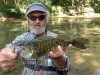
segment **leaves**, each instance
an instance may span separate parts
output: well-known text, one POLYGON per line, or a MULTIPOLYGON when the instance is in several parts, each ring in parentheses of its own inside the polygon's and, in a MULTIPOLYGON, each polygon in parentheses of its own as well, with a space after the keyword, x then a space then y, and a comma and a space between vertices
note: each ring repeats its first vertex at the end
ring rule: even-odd
MULTIPOLYGON (((87 5, 92 6, 90 7, 94 8, 95 12, 98 12, 99 14, 100 10, 100 6, 99 8, 100 2, 100 0, 62 0, 64 1, 60 0, 55 1, 57 0, 0 0, 0 10, 3 14, 5 12, 1 9, 4 9, 6 12, 6 9, 10 8, 9 9, 11 8, 11 12, 13 7, 14 8, 18 7, 20 9, 24 9, 25 11, 26 6, 30 4, 31 3, 35 2, 39 2, 43 3, 46 7, 47 8, 47 12, 52 13, 54 13, 53 9, 52 11, 52 6, 58 6, 62 7, 65 13, 68 12, 69 12, 68 7, 71 6, 76 6, 76 11, 78 12, 82 12, 83 8, 87 5), (79 11, 80 10, 82 11, 79 11)), ((20 11, 20 13, 24 13, 23 11, 20 11)), ((12 11, 16 12, 15 9, 12 11)), ((56 11, 58 11, 57 9, 56 11)), ((20 14, 22 15, 24 14, 20 14)))

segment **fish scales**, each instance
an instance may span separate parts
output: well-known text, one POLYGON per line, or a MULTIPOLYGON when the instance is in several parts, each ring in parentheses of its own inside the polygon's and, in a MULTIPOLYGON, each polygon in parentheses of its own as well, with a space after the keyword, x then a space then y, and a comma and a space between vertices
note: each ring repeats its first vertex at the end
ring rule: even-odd
POLYGON ((67 46, 67 42, 64 41, 64 40, 52 38, 52 39, 47 40, 46 38, 46 40, 42 40, 34 42, 32 42, 32 44, 34 48, 34 52, 33 57, 43 56, 44 55, 49 54, 47 53, 51 51, 51 50, 55 52, 57 51, 57 46, 60 45, 64 48, 63 49, 67 46))

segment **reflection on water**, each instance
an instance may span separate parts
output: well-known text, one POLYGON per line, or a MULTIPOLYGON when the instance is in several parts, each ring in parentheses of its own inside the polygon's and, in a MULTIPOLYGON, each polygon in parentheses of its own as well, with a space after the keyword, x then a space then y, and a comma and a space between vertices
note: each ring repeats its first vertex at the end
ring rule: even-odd
POLYGON ((5 44, 10 42, 17 36, 21 34, 26 31, 27 31, 27 27, 28 29, 26 21, 7 21, 5 22, 0 22, 0 36, 1 34, 0 39, 1 39, 0 42, 0 49, 5 46, 5 44))
MULTIPOLYGON (((70 75, 93 75, 94 71, 98 69, 100 69, 100 62, 99 64, 100 60, 99 61, 100 57, 100 47, 99 49, 100 43, 100 24, 99 26, 100 22, 100 18, 96 19, 97 18, 90 19, 74 18, 76 19, 66 18, 54 18, 50 19, 50 20, 47 25, 48 30, 52 31, 59 34, 59 38, 68 39, 72 39, 77 37, 81 37, 88 38, 90 41, 88 45, 88 48, 85 50, 81 50, 77 48, 74 47, 70 48, 72 49, 66 52, 70 59, 71 66, 70 75)), ((24 32, 28 31, 28 29, 27 22, 25 21, 10 21, 8 22, 0 22, 0 36, 1 34, 0 39, 1 39, 0 42, 0 49, 2 49, 5 45, 6 44, 10 42, 17 36, 23 33, 24 32)), ((0 69, 1 71, 0 70, 0 75, 18 75, 20 71, 21 72, 23 67, 20 61, 20 59, 17 64, 11 71, 5 72, 4 71, 0 69)))

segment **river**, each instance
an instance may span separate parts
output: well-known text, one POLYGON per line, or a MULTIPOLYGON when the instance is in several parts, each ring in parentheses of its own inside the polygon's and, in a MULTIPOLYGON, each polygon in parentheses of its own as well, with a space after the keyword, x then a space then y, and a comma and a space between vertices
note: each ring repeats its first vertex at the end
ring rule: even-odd
MULTIPOLYGON (((87 45, 88 48, 84 50, 85 49, 80 49, 73 47, 72 46, 71 50, 67 51, 66 53, 68 56, 70 60, 70 66, 71 64, 70 72, 69 70, 70 75, 93 75, 96 70, 99 69, 100 69, 100 18, 66 18, 68 17, 61 18, 57 18, 59 17, 55 18, 54 17, 48 21, 47 25, 47 29, 58 34, 60 38, 65 39, 73 39, 79 37, 85 38, 89 39, 89 43, 87 45)), ((27 21, 25 20, 13 20, 11 21, 3 21, 5 22, 1 21, 0 24, 0 49, 1 49, 6 46, 5 45, 9 43, 17 37, 15 36, 21 35, 23 33, 28 31, 27 21)), ((0 75, 19 75, 19 73, 21 73, 23 68, 23 64, 21 62, 20 57, 19 60, 15 67, 9 71, 6 71, 6 72, 1 69, 0 70, 0 75)))

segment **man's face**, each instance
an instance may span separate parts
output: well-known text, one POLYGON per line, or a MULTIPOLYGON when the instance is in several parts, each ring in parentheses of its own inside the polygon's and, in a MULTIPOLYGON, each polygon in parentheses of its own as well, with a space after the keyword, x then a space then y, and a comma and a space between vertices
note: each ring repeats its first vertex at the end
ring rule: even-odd
POLYGON ((38 11, 34 11, 34 12, 29 13, 28 18, 29 27, 31 32, 37 35, 37 34, 41 34, 41 33, 45 32, 46 26, 46 14, 43 12, 38 11))

